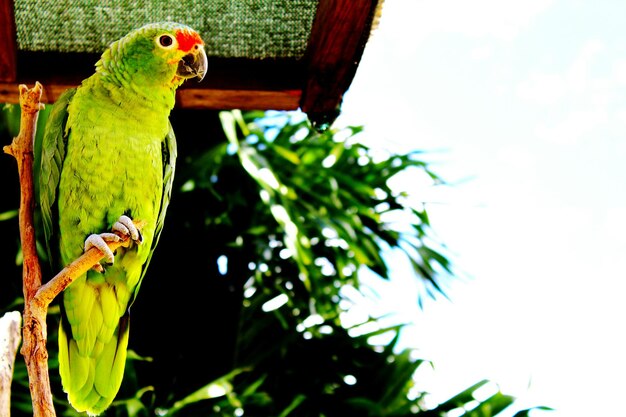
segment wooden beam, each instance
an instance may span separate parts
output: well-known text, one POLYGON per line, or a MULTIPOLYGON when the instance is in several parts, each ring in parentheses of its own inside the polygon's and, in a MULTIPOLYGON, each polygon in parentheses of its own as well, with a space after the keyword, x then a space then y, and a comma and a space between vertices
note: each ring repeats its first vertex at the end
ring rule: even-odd
POLYGON ((177 107, 184 108, 189 108, 221 110, 235 109, 246 110, 298 110, 302 90, 267 91, 251 90, 228 90, 206 89, 183 88, 178 90, 177 95, 177 107))
POLYGON ((307 68, 307 77, 300 106, 314 124, 323 125, 328 125, 332 123, 339 113, 339 108, 344 94, 350 85, 354 76, 370 33, 371 26, 379 1, 375 0, 320 0, 317 13, 313 25, 306 54, 307 68))
MULTIPOLYGON (((200 108, 218 110, 236 109, 247 110, 294 110, 298 109, 301 94, 301 90, 279 90, 275 91, 259 90, 225 89, 199 88, 182 88, 177 91, 177 108, 200 108)), ((42 102, 47 103, 53 103, 65 90, 76 86, 77 84, 43 84, 44 90, 42 102)), ((19 103, 18 83, 10 83, 0 82, 0 103, 19 103)), ((34 85, 34 81, 25 83, 30 86, 34 85)))
POLYGON ((15 81, 17 73, 16 65, 17 61, 16 57, 17 55, 16 35, 14 17, 13 0, 0 0, 0 81, 7 82, 15 81))

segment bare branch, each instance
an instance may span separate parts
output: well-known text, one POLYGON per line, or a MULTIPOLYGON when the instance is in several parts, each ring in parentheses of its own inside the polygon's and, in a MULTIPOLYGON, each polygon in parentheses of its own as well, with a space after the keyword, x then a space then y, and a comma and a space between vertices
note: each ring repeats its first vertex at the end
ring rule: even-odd
POLYGON ((52 400, 47 362, 48 358, 48 353, 46 349, 46 311, 32 311, 31 302, 41 284, 41 269, 36 251, 36 243, 33 218, 34 214, 33 146, 36 130, 38 115, 43 106, 41 102, 42 86, 38 81, 33 88, 29 89, 24 85, 19 85, 21 113, 20 131, 9 146, 4 147, 5 152, 14 156, 17 162, 21 191, 19 214, 19 222, 20 234, 23 256, 23 288, 25 304, 24 315, 23 343, 21 352, 25 359, 29 376, 29 384, 35 417, 46 417, 55 416, 52 400))
POLYGON ((12 312, 8 312, 0 318, 0 416, 10 416, 10 408, 11 386, 14 364, 17 351, 21 338, 21 316, 19 312, 16 311, 12 312))
MULTIPOLYGON (((104 257, 104 253, 94 246, 62 270, 52 279, 38 289, 33 300, 40 308, 46 308, 52 302, 55 297, 72 283, 77 278, 83 275, 104 257)), ((115 242, 106 242, 109 248, 113 252, 120 247, 127 246, 131 243, 131 239, 129 235, 125 235, 120 233, 115 233, 122 239, 115 242)), ((142 221, 134 221, 135 226, 140 230, 146 223, 142 221)))

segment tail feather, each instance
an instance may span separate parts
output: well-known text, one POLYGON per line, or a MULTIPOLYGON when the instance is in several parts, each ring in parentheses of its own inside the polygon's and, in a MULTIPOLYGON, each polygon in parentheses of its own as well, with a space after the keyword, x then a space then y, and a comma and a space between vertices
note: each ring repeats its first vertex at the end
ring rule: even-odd
POLYGON ((68 364, 71 364, 69 371, 70 378, 67 380, 71 382, 69 389, 70 392, 77 392, 93 384, 93 372, 91 369, 91 359, 88 357, 80 355, 77 343, 73 340, 69 340, 69 357, 68 364))
POLYGON ((103 343, 99 341, 102 347, 98 349, 87 349, 87 353, 80 350, 80 343, 73 339, 71 327, 63 321, 59 328, 59 366, 64 391, 68 394, 69 401, 78 412, 86 412, 92 416, 100 414, 112 403, 121 385, 125 366, 129 332, 129 317, 126 313, 119 321, 118 325, 109 341, 103 343))
POLYGON ((109 397, 114 398, 118 391, 123 377, 124 370, 127 353, 128 335, 129 337, 127 316, 124 316, 119 322, 117 343, 110 343, 106 345, 100 357, 96 362, 94 386, 97 391, 104 397, 109 397))

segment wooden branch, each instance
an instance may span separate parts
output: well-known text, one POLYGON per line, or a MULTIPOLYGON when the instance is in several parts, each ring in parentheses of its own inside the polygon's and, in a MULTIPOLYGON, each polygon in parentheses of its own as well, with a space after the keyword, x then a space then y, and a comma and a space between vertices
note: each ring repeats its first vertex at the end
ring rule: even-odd
POLYGON ((11 385, 13 373, 13 368, 18 347, 20 342, 21 316, 19 312, 14 311, 6 313, 0 319, 0 416, 10 416, 10 401, 11 385))
MULTIPOLYGON (((59 272, 55 277, 45 284, 40 287, 32 301, 36 306, 37 309, 46 309, 56 296, 71 284, 75 279, 84 274, 103 258, 105 254, 95 247, 92 247, 69 265, 59 272)), ((130 243, 130 236, 124 235, 113 232, 119 235, 122 240, 115 242, 106 242, 108 246, 113 252, 119 247, 126 246, 130 243)), ((144 222, 134 222, 135 226, 140 229, 144 226, 144 222)))
MULTIPOLYGON (((46 346, 47 334, 46 318, 48 307, 54 298, 77 278, 85 273, 105 256, 98 248, 92 248, 64 269, 51 280, 42 287, 41 269, 36 251, 36 243, 33 218, 34 212, 33 145, 36 129, 38 113, 43 107, 41 100, 43 86, 37 82, 33 88, 29 89, 24 85, 19 85, 21 113, 20 132, 10 145, 4 147, 5 152, 15 157, 17 161, 21 190, 19 217, 20 236, 24 261, 23 269, 24 315, 23 342, 21 351, 27 365, 34 417, 55 417, 55 412, 53 407, 48 368, 48 354, 46 346)), ((112 251, 130 242, 130 237, 124 235, 119 242, 106 242, 112 251)), ((142 222, 136 222, 138 229, 143 226, 142 222)))
POLYGON ((21 352, 25 359, 29 376, 29 383, 32 399, 34 416, 39 417, 55 416, 52 400, 47 364, 48 354, 45 347, 46 337, 46 311, 42 315, 31 308, 31 302, 41 284, 41 269, 37 255, 33 216, 34 212, 33 148, 39 111, 44 107, 40 101, 42 92, 42 85, 37 83, 31 90, 24 85, 19 86, 21 112, 20 131, 9 146, 4 146, 4 151, 12 155, 17 160, 21 191, 19 214, 19 226, 23 257, 23 271, 24 315, 23 343, 21 352))
POLYGON ((39 110, 43 109, 43 105, 40 101, 42 90, 41 84, 38 83, 30 90, 24 85, 19 85, 21 111, 20 130, 18 136, 14 138, 11 144, 4 147, 4 151, 14 157, 17 163, 21 189, 19 216, 20 235, 24 258, 24 268, 23 272, 25 301, 31 299, 41 284, 41 271, 37 257, 33 221, 34 204, 33 155, 33 147, 39 110))

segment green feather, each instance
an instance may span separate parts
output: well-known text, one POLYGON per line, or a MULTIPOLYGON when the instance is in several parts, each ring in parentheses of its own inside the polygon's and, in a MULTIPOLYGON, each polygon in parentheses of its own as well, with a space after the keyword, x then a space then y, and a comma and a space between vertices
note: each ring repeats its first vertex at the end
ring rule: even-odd
POLYGON ((96 72, 75 89, 68 90, 55 103, 47 122, 40 153, 35 159, 39 164, 39 208, 49 254, 56 271, 82 254, 85 239, 91 234, 107 232, 122 214, 146 223, 141 231, 143 244, 117 249, 113 265, 105 265, 102 273, 92 270, 75 280, 63 293, 61 325, 59 331, 59 367, 64 390, 74 408, 92 415, 100 414, 110 405, 119 390, 124 372, 129 334, 129 309, 137 294, 162 230, 171 193, 176 155, 175 137, 168 118, 174 103, 176 88, 185 80, 178 75, 178 62, 187 52, 157 45, 159 37, 169 33, 175 40, 177 31, 191 31, 186 26, 172 23, 146 25, 111 45, 96 64, 96 72))

